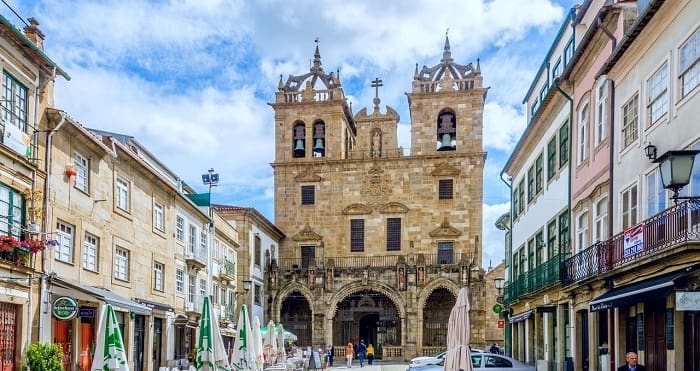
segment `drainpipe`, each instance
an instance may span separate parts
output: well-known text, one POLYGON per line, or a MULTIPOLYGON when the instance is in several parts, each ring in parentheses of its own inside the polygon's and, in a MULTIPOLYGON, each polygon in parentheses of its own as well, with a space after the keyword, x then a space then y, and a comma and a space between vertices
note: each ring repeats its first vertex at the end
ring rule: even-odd
MULTIPOLYGON (((554 82, 554 85, 559 92, 563 95, 565 99, 569 101, 569 130, 568 137, 569 135, 568 146, 568 168, 569 172, 568 181, 568 195, 567 199, 569 218, 569 236, 566 236, 570 242, 571 228, 571 219, 572 197, 572 171, 573 167, 572 164, 573 160, 572 151, 573 129, 573 104, 574 106, 573 98, 564 91, 559 85, 560 81, 558 77, 554 82)), ((562 266, 563 263, 562 258, 563 253, 560 246, 559 257, 559 266, 560 276, 561 278, 562 266)), ((571 349, 575 349, 575 336, 571 336, 571 349)), ((569 306, 571 311, 573 312, 573 300, 570 300, 569 306)), ((570 321, 575 321, 575 317, 570 317, 570 321)), ((566 365, 566 355, 564 355, 565 363, 566 365)), ((568 247, 570 251, 570 243, 568 247)))
MULTIPOLYGON (((506 170, 502 170, 499 176, 500 180, 507 186, 509 190, 510 202, 510 209, 509 228, 510 238, 508 238, 508 245, 506 248, 506 254, 510 254, 512 257, 512 242, 513 236, 512 232, 514 211, 513 206, 513 200, 512 184, 507 181, 503 179, 504 171, 506 170)), ((505 335, 504 343, 505 351, 506 355, 511 356, 512 354, 512 326, 509 321, 505 321, 505 335)), ((510 269, 509 272, 512 278, 512 272, 510 269)), ((506 256, 506 261, 508 261, 506 256)))
MULTIPOLYGON (((46 178, 44 186, 43 211, 43 230, 47 235, 51 235, 49 232, 50 225, 49 216, 49 193, 52 176, 51 166, 52 164, 52 137, 65 123, 66 115, 63 111, 59 111, 60 116, 60 120, 54 129, 48 131, 46 139, 45 160, 45 168, 46 178)), ((50 339, 43 338, 44 318, 43 314, 47 311, 48 298, 44 299, 44 295, 48 295, 47 268, 47 252, 45 249, 42 253, 42 270, 40 292, 40 308, 38 330, 40 341, 50 341, 50 339)))

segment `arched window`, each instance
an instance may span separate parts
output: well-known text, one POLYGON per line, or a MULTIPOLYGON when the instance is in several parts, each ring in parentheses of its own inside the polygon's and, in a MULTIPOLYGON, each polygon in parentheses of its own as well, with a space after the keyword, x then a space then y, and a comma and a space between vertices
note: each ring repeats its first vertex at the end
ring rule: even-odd
POLYGON ((445 110, 438 115, 436 124, 437 134, 437 151, 452 151, 456 150, 456 115, 451 111, 445 110))
POLYGON ((313 135, 314 140, 313 153, 313 157, 325 157, 325 123, 322 121, 318 121, 313 126, 314 130, 313 135))
POLYGON ((294 125, 293 134, 293 141, 292 145, 293 151, 293 156, 296 158, 301 157, 305 157, 306 135, 305 129, 305 125, 303 122, 299 122, 294 125))

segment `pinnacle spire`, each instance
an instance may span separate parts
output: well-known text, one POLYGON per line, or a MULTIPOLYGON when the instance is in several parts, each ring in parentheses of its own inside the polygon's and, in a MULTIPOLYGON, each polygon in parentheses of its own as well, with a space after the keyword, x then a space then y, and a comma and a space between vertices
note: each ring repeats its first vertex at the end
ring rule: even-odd
POLYGON ((316 70, 322 70, 321 63, 321 58, 318 45, 319 43, 319 39, 318 37, 314 40, 316 44, 314 55, 313 68, 316 70))
POLYGON ((444 48, 442 61, 443 63, 448 62, 446 63, 452 62, 451 54, 451 50, 449 40, 449 38, 446 31, 446 35, 444 48))

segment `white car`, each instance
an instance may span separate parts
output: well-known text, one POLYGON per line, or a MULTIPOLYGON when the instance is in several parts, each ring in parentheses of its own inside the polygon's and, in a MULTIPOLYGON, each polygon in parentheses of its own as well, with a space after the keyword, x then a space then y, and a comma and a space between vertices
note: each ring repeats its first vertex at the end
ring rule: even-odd
MULTIPOLYGON (((478 371, 482 370, 487 371, 536 371, 536 367, 529 366, 522 363, 509 357, 505 356, 488 353, 475 353, 471 355, 473 370, 478 371)), ((439 364, 428 364, 413 368, 409 368, 410 371, 444 371, 444 358, 439 364)))
MULTIPOLYGON (((426 356, 418 357, 414 358, 410 361, 408 371, 411 371, 421 369, 421 367, 429 365, 437 365, 442 363, 446 355, 446 351, 444 351, 439 353, 432 356, 426 356)), ((483 353, 483 350, 471 348, 471 353, 483 353)))

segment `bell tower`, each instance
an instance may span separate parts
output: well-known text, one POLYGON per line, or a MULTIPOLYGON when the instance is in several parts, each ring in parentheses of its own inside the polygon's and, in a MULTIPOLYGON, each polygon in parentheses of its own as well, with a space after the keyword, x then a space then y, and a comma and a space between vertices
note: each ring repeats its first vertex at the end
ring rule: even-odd
POLYGON ((313 63, 308 73, 296 76, 290 75, 285 82, 280 78, 274 104, 270 104, 275 111, 276 147, 275 163, 294 162, 321 161, 327 159, 346 159, 354 143, 356 128, 337 73, 326 73, 322 66, 318 43, 315 49, 313 63))
POLYGON ((442 60, 433 67, 424 66, 419 71, 417 63, 412 84, 412 92, 407 93, 411 117, 411 155, 426 155, 482 152, 483 107, 488 88, 482 87, 482 77, 478 60, 475 68, 471 63, 464 65, 456 64, 451 56, 450 39, 446 36, 442 60))

